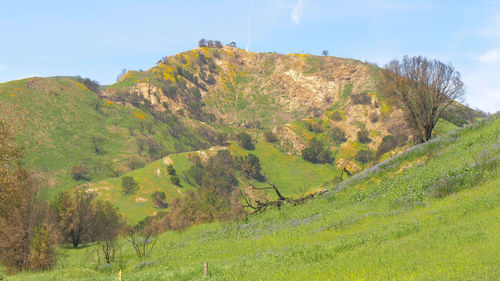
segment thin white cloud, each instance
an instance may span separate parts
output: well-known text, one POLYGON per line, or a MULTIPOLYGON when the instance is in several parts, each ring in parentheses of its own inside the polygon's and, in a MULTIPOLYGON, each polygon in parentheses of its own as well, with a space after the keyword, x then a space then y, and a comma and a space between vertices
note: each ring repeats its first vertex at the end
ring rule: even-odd
POLYGON ((295 24, 299 24, 301 20, 303 11, 303 0, 298 0, 296 4, 293 7, 291 14, 291 18, 292 20, 295 24))
POLYGON ((500 48, 498 49, 493 49, 483 54, 478 58, 480 62, 485 63, 499 63, 500 61, 500 48))

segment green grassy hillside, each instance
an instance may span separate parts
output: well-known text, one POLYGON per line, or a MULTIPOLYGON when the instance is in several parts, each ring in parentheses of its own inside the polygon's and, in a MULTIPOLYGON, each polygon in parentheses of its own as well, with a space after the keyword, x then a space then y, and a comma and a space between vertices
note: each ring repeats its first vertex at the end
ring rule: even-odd
POLYGON ((123 280, 500 280, 500 274, 500 144, 500 117, 497 116, 468 127, 454 131, 446 136, 412 148, 402 154, 369 169, 331 188, 328 193, 298 206, 286 206, 231 223, 213 223, 196 226, 181 232, 167 232, 161 236, 152 254, 141 260, 137 259, 131 246, 125 239, 120 240, 122 259, 108 266, 95 266, 95 246, 76 250, 60 248, 58 264, 54 269, 35 273, 23 273, 8 277, 7 280, 117 280, 119 268, 123 268, 123 280), (209 263, 209 277, 203 278, 203 262, 209 263))
POLYGON ((156 156, 148 152, 148 145, 144 144, 144 153, 138 155, 138 142, 156 143, 159 154, 169 151, 173 152, 178 149, 191 150, 201 146, 208 146, 208 142, 196 131, 190 127, 183 127, 183 131, 178 129, 179 122, 166 123, 158 120, 147 111, 128 104, 121 104, 101 99, 84 85, 69 78, 29 78, 0 84, 0 104, 13 107, 14 112, 21 118, 19 141, 24 145, 29 164, 32 168, 45 174, 51 191, 67 189, 91 180, 97 180, 113 176, 130 170, 130 160, 146 163, 156 156), (80 164, 88 169, 87 180, 74 181, 70 175, 71 167, 80 164), (102 150, 96 153, 90 139, 94 136, 102 138, 102 150), (176 136, 171 135, 175 130, 176 136))

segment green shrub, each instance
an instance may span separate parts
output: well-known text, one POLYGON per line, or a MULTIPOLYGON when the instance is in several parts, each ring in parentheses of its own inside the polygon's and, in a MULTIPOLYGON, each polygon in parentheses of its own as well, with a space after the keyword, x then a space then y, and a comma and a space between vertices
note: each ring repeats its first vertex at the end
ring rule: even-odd
POLYGON ((171 183, 175 185, 180 186, 180 178, 176 175, 171 175, 170 178, 171 183))
POLYGON ((388 136, 384 136, 381 143, 377 149, 376 155, 379 156, 383 155, 384 154, 397 147, 398 145, 397 139, 394 136, 390 135, 386 135, 388 136))
POLYGON ((167 167, 168 174, 171 175, 176 175, 176 171, 173 165, 171 164, 170 163, 167 167))
POLYGON ((359 131, 358 130, 357 137, 359 142, 362 143, 367 143, 371 142, 371 140, 369 136, 369 132, 364 128, 359 131))
POLYGON ((129 195, 135 193, 138 187, 138 185, 134 178, 130 176, 123 176, 122 179, 121 185, 122 187, 122 191, 124 195, 129 195))
POLYGON ((73 179, 76 180, 83 180, 87 179, 88 169, 85 167, 81 165, 76 165, 78 166, 73 166, 70 173, 73 179))
POLYGON ((248 150, 252 150, 255 148, 253 144, 252 137, 248 134, 245 132, 241 132, 236 135, 236 138, 241 147, 242 147, 248 150))
POLYGON ((345 131, 341 128, 337 126, 333 126, 331 130, 331 133, 330 133, 334 142, 338 143, 342 143, 346 141, 347 140, 345 131))
POLYGON ((334 160, 332 156, 330 151, 324 147, 323 143, 318 140, 314 138, 310 141, 309 147, 308 147, 303 150, 302 151, 302 155, 303 159, 312 163, 332 163, 334 160))
POLYGON ((276 135, 271 131, 265 131, 264 134, 264 139, 268 142, 272 143, 277 141, 278 139, 276 135))
POLYGON ((340 112, 336 111, 332 113, 330 117, 330 119, 332 119, 334 121, 340 121, 342 120, 342 116, 340 112))
POLYGON ((362 163, 365 164, 374 160, 374 155, 372 151, 365 150, 361 150, 356 153, 355 158, 357 161, 362 163))

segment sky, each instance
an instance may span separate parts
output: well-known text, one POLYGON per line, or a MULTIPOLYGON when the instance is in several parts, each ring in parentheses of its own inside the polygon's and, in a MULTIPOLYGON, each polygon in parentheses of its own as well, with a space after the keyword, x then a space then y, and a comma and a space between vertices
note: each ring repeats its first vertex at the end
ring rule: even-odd
POLYGON ((153 66, 160 58, 195 48, 200 38, 219 40, 223 43, 236 42, 239 47, 256 52, 301 53, 319 54, 325 49, 333 56, 359 59, 383 66, 392 59, 400 59, 405 55, 422 55, 451 64, 460 72, 467 88, 464 103, 487 112, 500 111, 500 0, 451 1, 411 0, 404 1, 388 0, 352 0, 348 1, 324 0, 207 0, 159 1, 150 0, 136 1, 123 0, 51 1, 14 1, 0 0, 0 83, 33 76, 77 75, 91 78, 105 85, 113 83, 122 69, 145 70, 153 66))

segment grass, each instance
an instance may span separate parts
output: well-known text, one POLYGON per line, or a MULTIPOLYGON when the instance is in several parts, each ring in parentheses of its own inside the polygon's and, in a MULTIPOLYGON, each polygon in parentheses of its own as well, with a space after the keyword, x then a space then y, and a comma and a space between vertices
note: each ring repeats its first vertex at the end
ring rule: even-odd
MULTIPOLYGON (((45 173, 51 188, 50 193, 68 189, 86 182, 73 180, 70 174, 71 167, 75 165, 85 165, 89 171, 89 179, 96 181, 112 176, 112 169, 119 169, 125 172, 128 168, 128 159, 137 156, 137 138, 151 138, 163 145, 165 151, 175 151, 175 145, 192 148, 184 139, 199 140, 199 136, 188 128, 178 140, 169 134, 169 125, 155 120, 150 114, 131 105, 123 105, 104 100, 99 110, 95 110, 95 103, 99 98, 83 85, 68 78, 37 78, 32 86, 28 87, 30 79, 26 79, 0 84, 0 103, 14 106, 15 112, 25 119, 20 131, 19 142, 25 146, 28 164, 34 169, 45 173), (102 136, 104 140, 103 151, 99 153, 94 152, 90 140, 92 135, 102 136), (152 131, 141 130, 140 122, 152 122, 152 131), (133 137, 130 132, 131 127, 135 133, 133 137)), ((143 161, 147 161, 145 157, 141 157, 143 161)))
POLYGON ((94 246, 76 250, 61 248, 58 263, 54 269, 40 272, 25 272, 6 278, 10 280, 113 280, 117 278, 119 269, 123 269, 124 280, 499 280, 500 242, 500 117, 495 117, 472 126, 452 132, 446 136, 421 145, 352 177, 338 185, 332 186, 327 194, 298 206, 286 206, 231 223, 222 222, 199 225, 180 232, 168 232, 162 235, 152 255, 142 260, 135 257, 132 249, 126 240, 121 240, 122 263, 117 262, 96 270, 94 246), (436 196, 434 191, 442 186, 456 186, 441 196, 436 196), (204 261, 209 263, 209 276, 205 279, 202 274, 204 261), (443 185, 442 178, 449 178, 443 185))

